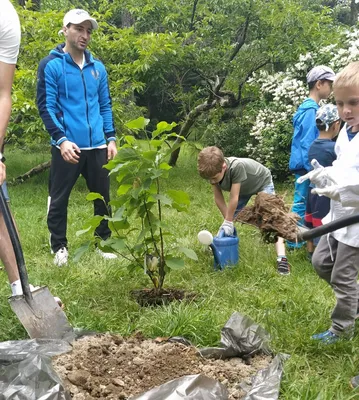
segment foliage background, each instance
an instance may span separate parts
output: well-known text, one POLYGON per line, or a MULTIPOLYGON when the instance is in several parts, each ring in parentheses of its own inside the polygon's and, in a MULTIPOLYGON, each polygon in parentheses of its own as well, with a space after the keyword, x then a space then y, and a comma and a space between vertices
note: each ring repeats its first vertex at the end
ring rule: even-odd
MULTIPOLYGON (((291 135, 291 116, 306 94, 305 77, 307 70, 319 63, 328 63, 335 58, 341 58, 341 52, 350 53, 358 33, 351 26, 351 2, 335 1, 253 0, 214 0, 203 2, 196 0, 123 0, 112 2, 105 0, 83 2, 66 0, 25 2, 25 7, 18 7, 22 28, 22 43, 13 92, 14 106, 7 141, 20 146, 30 147, 35 144, 48 142, 48 136, 37 113, 35 101, 37 64, 63 39, 56 34, 61 27, 63 14, 72 7, 87 8, 99 21, 101 28, 93 33, 90 50, 105 63, 108 70, 117 131, 121 135, 125 122, 143 115, 151 120, 153 129, 158 121, 177 122, 179 131, 194 108, 215 100, 214 105, 198 114, 189 132, 189 139, 202 140, 203 144, 215 144, 221 146, 227 155, 250 156, 270 167, 280 181, 288 177, 287 165, 291 135), (220 92, 215 92, 216 85, 223 80, 220 92)), ((337 70, 344 62, 331 62, 337 70)))

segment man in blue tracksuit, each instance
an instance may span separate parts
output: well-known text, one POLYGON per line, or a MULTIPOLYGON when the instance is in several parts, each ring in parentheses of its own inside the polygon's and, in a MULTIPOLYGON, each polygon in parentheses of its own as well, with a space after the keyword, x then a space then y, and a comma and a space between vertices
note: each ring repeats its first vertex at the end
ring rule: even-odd
MULTIPOLYGON (((68 260, 67 240, 66 236, 67 224, 67 209, 70 193, 80 174, 84 175, 89 191, 100 193, 108 204, 109 198, 109 179, 107 170, 102 167, 117 154, 115 131, 106 69, 100 61, 94 58, 86 48, 90 40, 92 31, 98 28, 98 24, 85 10, 73 9, 64 16, 62 31, 65 37, 65 43, 58 46, 38 64, 37 103, 40 115, 51 137, 52 153, 49 188, 49 205, 47 222, 50 233, 51 248, 55 255, 54 262, 57 266, 65 265, 68 260)), ((107 215, 109 210, 101 200, 94 200, 94 215, 107 215)), ((107 221, 102 221, 95 233, 103 239, 109 238, 110 234, 107 221)), ((99 253, 105 258, 116 257, 115 255, 100 252, 98 248, 99 253)))
MULTIPOLYGON (((336 75, 331 68, 321 65, 315 67, 308 72, 307 77, 307 81, 309 89, 309 96, 298 108, 293 118, 294 132, 292 139, 289 167, 290 171, 294 173, 295 177, 295 185, 292 212, 298 214, 302 219, 297 223, 304 227, 304 220, 309 184, 308 180, 300 184, 296 182, 299 177, 306 174, 312 169, 308 155, 309 148, 313 142, 318 136, 319 133, 315 123, 316 113, 319 108, 319 102, 328 98, 332 90, 332 83, 336 75)), ((297 243, 287 242, 287 247, 292 248, 300 247, 305 243, 297 243)))

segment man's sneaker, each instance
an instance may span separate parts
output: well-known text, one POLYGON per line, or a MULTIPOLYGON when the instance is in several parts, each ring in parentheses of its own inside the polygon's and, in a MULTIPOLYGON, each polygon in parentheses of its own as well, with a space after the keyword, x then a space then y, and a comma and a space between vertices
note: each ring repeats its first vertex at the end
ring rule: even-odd
POLYGON ((289 275, 290 273, 290 266, 287 260, 287 258, 283 257, 277 259, 277 269, 279 274, 284 275, 289 275))
POLYGON ((54 262, 55 265, 59 267, 60 267, 67 264, 68 260, 68 250, 64 247, 62 247, 55 253, 54 262))
POLYGON ((336 342, 342 338, 329 330, 326 331, 318 334, 312 335, 312 339, 320 341, 321 343, 328 344, 332 344, 336 342))
POLYGON ((100 249, 98 248, 96 248, 96 252, 102 257, 105 259, 116 259, 118 258, 117 255, 112 253, 104 252, 100 249))
POLYGON ((355 377, 351 378, 350 382, 350 386, 354 389, 357 389, 359 386, 359 375, 356 376, 353 376, 355 377))

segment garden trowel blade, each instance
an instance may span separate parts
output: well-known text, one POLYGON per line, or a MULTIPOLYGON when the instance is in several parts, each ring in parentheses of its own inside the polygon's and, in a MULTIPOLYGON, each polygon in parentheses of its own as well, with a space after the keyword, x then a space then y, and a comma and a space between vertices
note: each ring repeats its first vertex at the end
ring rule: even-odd
POLYGON ((58 339, 62 339, 72 343, 75 337, 73 329, 69 323, 65 314, 53 297, 46 286, 37 289, 32 292, 32 300, 30 303, 26 300, 24 295, 13 296, 9 298, 10 306, 15 313, 26 330, 31 339, 35 338, 58 339))

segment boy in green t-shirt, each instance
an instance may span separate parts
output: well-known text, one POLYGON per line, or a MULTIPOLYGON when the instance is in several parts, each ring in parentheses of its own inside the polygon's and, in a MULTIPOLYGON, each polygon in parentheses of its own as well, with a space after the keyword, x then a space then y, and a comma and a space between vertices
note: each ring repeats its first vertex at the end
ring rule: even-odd
MULTIPOLYGON (((204 148, 199 154, 198 159, 198 172, 202 178, 209 180, 213 188, 215 202, 224 217, 224 221, 220 227, 228 237, 234 234, 234 230, 233 220, 238 213, 248 202, 253 195, 263 191, 270 194, 275 194, 271 172, 265 167, 257 161, 247 158, 225 157, 220 149, 214 146, 204 148), (227 205, 222 192, 223 190, 230 192, 229 200, 227 205)), ((276 244, 277 260, 277 269, 280 274, 285 275, 290 274, 290 268, 285 253, 284 239, 279 238, 276 244)))

